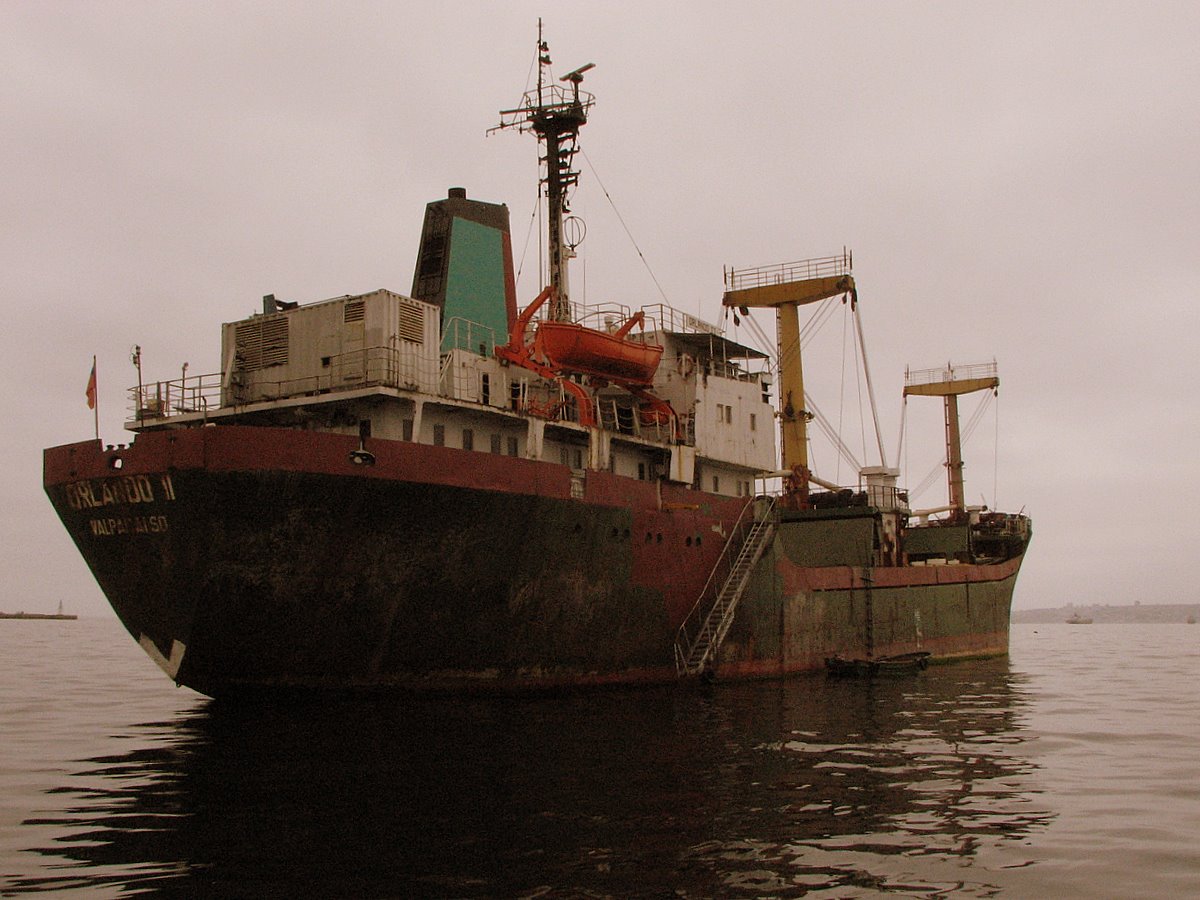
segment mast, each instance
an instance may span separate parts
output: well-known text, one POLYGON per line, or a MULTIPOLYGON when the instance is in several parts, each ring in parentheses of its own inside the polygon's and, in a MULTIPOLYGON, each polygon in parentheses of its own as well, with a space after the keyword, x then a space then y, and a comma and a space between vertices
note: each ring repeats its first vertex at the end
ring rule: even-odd
POLYGON ((778 311, 781 421, 784 468, 801 473, 805 482, 809 481, 807 425, 813 414, 805 409, 803 373, 800 345, 798 307, 841 294, 854 295, 856 289, 852 273, 852 257, 847 251, 841 255, 742 270, 726 269, 723 306, 746 310, 750 307, 773 307, 778 311))
POLYGON ((904 395, 942 396, 944 400, 946 439, 946 464, 948 475, 949 501, 952 518, 959 519, 965 518, 966 508, 963 481, 963 463, 957 398, 961 395, 982 390, 997 390, 999 385, 997 365, 993 363, 954 367, 950 363, 943 369, 907 371, 904 395))
POLYGON ((520 132, 532 131, 544 146, 545 173, 541 179, 546 188, 549 279, 552 295, 548 316, 553 321, 571 320, 567 261, 575 253, 563 238, 564 216, 569 212, 567 191, 578 183, 579 173, 573 166, 579 130, 586 122, 595 97, 579 88, 584 74, 595 66, 589 62, 558 79, 569 84, 569 88, 553 83, 548 45, 543 39, 541 18, 538 27, 538 77, 537 88, 524 94, 519 107, 501 111, 502 123, 489 131, 515 127, 520 132))

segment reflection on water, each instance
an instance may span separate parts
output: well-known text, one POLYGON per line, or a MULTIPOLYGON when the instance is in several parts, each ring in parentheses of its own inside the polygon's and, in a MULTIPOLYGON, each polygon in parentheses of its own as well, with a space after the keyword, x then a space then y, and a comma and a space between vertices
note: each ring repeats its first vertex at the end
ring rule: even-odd
POLYGON ((87 887, 117 894, 130 892, 353 896, 863 896, 882 891, 915 896, 995 894, 998 871, 1030 864, 1029 841, 1052 819, 1038 794, 1038 773, 1025 752, 1022 717, 1028 698, 1022 681, 1003 660, 960 663, 888 680, 831 680, 818 677, 681 691, 617 691, 534 698, 450 699, 381 698, 231 707, 204 701, 166 721, 129 728, 126 750, 88 759, 36 804, 39 811, 22 822, 25 848, 43 859, 5 884, 6 892, 87 887))

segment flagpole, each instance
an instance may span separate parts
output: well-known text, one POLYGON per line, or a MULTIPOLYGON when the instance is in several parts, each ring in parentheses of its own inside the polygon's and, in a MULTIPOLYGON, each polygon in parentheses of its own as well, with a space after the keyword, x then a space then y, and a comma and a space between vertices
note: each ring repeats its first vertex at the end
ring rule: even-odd
MULTIPOLYGON (((98 412, 98 390, 95 391, 95 401, 93 405, 95 434, 96 440, 99 441, 98 412)), ((95 373, 97 360, 94 354, 92 371, 95 373)))

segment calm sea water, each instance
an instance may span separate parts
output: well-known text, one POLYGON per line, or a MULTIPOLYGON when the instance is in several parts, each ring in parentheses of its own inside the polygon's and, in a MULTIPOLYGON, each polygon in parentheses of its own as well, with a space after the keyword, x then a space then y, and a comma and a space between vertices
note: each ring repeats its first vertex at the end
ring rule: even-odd
POLYGON ((917 675, 845 682, 816 677, 692 690, 617 691, 524 699, 331 701, 228 707, 172 685, 112 619, 69 622, 0 622, 0 894, 395 897, 1175 897, 1200 896, 1200 626, 1015 626, 1010 659, 937 666, 917 675))

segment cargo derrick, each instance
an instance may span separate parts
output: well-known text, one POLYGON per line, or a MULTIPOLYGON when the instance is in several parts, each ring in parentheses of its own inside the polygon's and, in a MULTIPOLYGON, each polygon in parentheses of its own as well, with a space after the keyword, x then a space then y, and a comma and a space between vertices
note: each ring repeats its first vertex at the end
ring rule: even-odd
POLYGON ((954 524, 965 522, 968 516, 963 485, 963 463, 958 408, 958 396, 984 390, 997 391, 999 384, 996 363, 956 367, 947 363, 946 368, 906 371, 905 396, 940 396, 944 398, 946 438, 946 462, 949 498, 949 520, 954 524))
POLYGON ((852 305, 858 301, 852 271, 852 256, 844 255, 744 270, 726 269, 723 305, 748 314, 750 308, 773 308, 777 311, 781 425, 783 470, 788 473, 785 479, 785 495, 781 502, 784 507, 807 508, 809 501, 809 483, 815 483, 834 491, 839 487, 815 477, 808 465, 808 424, 814 414, 806 409, 798 311, 799 307, 842 294, 850 296, 852 305))

